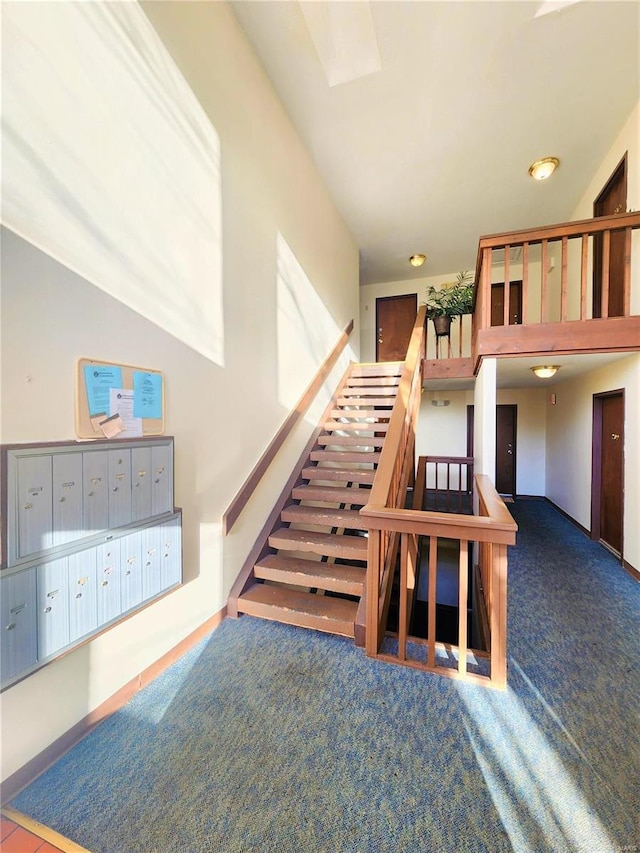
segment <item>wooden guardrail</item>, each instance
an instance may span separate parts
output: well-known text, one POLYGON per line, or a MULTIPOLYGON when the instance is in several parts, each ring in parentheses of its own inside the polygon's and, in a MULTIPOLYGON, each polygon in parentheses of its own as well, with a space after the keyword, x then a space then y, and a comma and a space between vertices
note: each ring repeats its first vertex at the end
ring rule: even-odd
POLYGON ((346 346, 355 322, 351 320, 346 327, 332 350, 319 368, 311 382, 298 402, 289 414, 259 459, 222 516, 222 527, 223 535, 227 535, 230 531, 273 460, 294 427, 304 414, 318 394, 324 383, 346 346))

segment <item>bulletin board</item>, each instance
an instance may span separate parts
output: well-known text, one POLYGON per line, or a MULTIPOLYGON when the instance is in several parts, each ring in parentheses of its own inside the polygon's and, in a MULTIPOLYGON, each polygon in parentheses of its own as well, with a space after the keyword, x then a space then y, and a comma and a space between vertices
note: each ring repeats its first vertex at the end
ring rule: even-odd
POLYGON ((128 439, 133 437, 163 435, 165 426, 165 383, 163 374, 157 370, 112 362, 83 358, 77 361, 76 376, 76 435, 82 439, 128 439))

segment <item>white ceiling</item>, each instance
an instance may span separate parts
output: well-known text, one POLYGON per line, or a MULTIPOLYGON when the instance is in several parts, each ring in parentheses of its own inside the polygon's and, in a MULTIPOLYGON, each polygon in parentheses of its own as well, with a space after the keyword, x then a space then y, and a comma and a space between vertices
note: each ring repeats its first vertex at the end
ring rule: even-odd
POLYGON ((231 5, 360 248, 362 284, 448 273, 474 266, 479 236, 568 220, 586 186, 638 99, 640 90, 639 56, 640 2, 576 2, 550 12, 559 2, 410 2, 368 2, 374 27, 356 25, 359 15, 338 14, 340 8, 363 4, 334 2, 305 3, 305 13, 296 0, 231 0, 231 5), (358 55, 375 56, 376 40, 381 69, 348 80, 349 39, 358 55), (557 155, 562 164, 550 181, 536 184, 526 171, 532 160, 557 155), (417 270, 409 266, 407 257, 419 251, 428 255, 427 265, 417 270))

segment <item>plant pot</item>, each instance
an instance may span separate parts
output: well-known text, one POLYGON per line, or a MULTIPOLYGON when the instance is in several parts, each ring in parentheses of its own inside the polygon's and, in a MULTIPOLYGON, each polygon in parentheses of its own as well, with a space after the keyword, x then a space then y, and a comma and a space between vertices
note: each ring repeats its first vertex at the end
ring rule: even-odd
POLYGON ((437 337, 450 335, 451 321, 451 317, 446 315, 436 317, 432 319, 434 325, 435 331, 437 337))

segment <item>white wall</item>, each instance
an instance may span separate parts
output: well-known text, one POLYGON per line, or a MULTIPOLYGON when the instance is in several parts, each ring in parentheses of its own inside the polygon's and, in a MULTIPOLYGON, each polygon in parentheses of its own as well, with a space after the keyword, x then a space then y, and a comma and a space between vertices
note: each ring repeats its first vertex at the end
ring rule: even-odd
MULTIPOLYGON (((277 242, 281 234, 335 325, 335 337, 326 331, 323 353, 313 352, 316 364, 329 352, 347 322, 356 320, 354 356, 358 349, 358 250, 228 7, 222 3, 157 3, 144 8, 219 135, 221 145, 224 366, 220 366, 9 231, 2 234, 2 442, 74 439, 74 365, 83 356, 163 370, 166 380, 166 433, 176 436, 176 504, 184 509, 184 587, 131 619, 9 689, 2 695, 2 776, 7 777, 224 606, 229 589, 312 428, 322 401, 296 432, 228 538, 221 538, 221 515, 287 414, 288 381, 301 381, 278 368, 277 242)), ((335 385, 345 365, 346 355, 326 385, 335 385)), ((131 156, 144 158, 148 139, 131 156)), ((306 351, 299 360, 309 366, 310 356, 306 351)), ((64 125, 51 131, 64 134, 64 125)))
POLYGON ((585 528, 590 530, 593 398, 594 394, 621 389, 625 390, 624 500, 624 539, 623 556, 635 569, 640 569, 640 484, 638 476, 640 469, 640 354, 635 354, 571 381, 557 383, 554 387, 557 403, 547 409, 546 495, 585 528))

